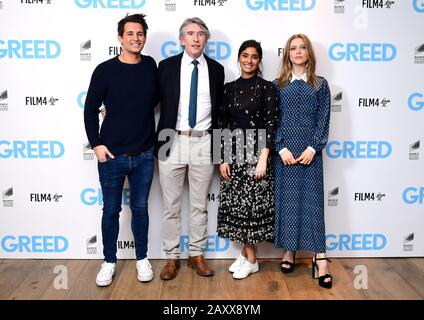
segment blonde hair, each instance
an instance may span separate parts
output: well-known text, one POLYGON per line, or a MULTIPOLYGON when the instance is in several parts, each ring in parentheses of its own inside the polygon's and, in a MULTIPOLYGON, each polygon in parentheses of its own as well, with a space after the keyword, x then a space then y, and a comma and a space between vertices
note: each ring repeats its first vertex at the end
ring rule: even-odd
POLYGON ((307 77, 307 83, 313 86, 315 86, 317 82, 316 75, 315 76, 316 61, 315 54, 311 42, 307 36, 303 34, 295 34, 290 37, 287 41, 285 47, 284 54, 282 60, 280 71, 279 75, 277 79, 280 86, 283 86, 290 80, 293 66, 290 60, 290 45, 292 40, 299 38, 303 40, 306 46, 306 54, 308 59, 305 66, 305 70, 307 77))

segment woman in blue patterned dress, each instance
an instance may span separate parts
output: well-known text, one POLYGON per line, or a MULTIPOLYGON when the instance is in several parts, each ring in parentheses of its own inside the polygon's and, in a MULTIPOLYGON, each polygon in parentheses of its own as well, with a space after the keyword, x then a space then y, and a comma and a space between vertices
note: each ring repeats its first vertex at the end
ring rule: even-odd
POLYGON ((263 241, 272 241, 274 236, 274 223, 275 213, 274 209, 273 176, 270 166, 270 159, 269 154, 274 142, 274 135, 278 114, 278 98, 275 87, 272 83, 261 78, 260 65, 262 58, 261 44, 254 40, 247 40, 241 46, 238 53, 238 60, 241 70, 241 77, 225 85, 224 98, 224 103, 221 110, 221 128, 230 130, 234 135, 234 139, 227 142, 224 137, 223 152, 223 162, 220 166, 221 177, 217 232, 220 237, 227 238, 234 242, 243 243, 244 247, 241 253, 229 269, 235 279, 242 279, 259 270, 255 254, 254 245, 263 241), (256 133, 249 137, 249 131, 256 133), (242 146, 247 148, 237 148, 237 144, 242 146))
POLYGON ((293 272, 295 265, 295 252, 299 250, 309 250, 315 252, 312 262, 312 273, 313 279, 318 269, 319 285, 326 288, 332 288, 332 278, 328 271, 328 260, 326 256, 326 244, 324 214, 323 177, 323 159, 322 152, 327 142, 329 129, 330 111, 330 91, 326 79, 315 75, 316 58, 309 38, 302 34, 296 34, 289 38, 286 44, 279 78, 275 82, 280 99, 280 116, 276 131, 274 147, 276 151, 273 161, 275 173, 275 204, 276 214, 274 247, 286 249, 281 264, 281 271, 285 273, 293 272))

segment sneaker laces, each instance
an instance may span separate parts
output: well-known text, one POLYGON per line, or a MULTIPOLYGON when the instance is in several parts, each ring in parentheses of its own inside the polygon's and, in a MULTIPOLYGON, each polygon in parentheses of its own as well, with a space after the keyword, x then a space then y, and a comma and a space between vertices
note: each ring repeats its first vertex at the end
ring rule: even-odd
POLYGON ((100 269, 99 276, 101 277, 105 277, 109 278, 113 275, 114 271, 114 265, 115 264, 111 263, 104 262, 101 266, 101 271, 100 269))
POLYGON ((137 270, 141 273, 150 273, 152 268, 150 262, 147 260, 139 260, 141 261, 137 263, 137 270))
POLYGON ((247 260, 246 256, 245 258, 242 254, 240 254, 238 260, 239 260, 238 262, 240 266, 244 264, 247 260))

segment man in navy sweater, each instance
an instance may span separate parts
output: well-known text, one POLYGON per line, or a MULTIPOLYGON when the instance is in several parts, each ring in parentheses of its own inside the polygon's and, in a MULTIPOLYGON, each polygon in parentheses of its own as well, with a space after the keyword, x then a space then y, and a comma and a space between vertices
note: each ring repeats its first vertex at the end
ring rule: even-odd
POLYGON ((87 136, 97 158, 99 177, 103 195, 103 212, 101 224, 104 260, 96 279, 97 286, 106 286, 111 284, 115 270, 119 224, 119 214, 121 210, 122 195, 125 178, 128 177, 130 192, 130 206, 132 214, 131 225, 135 243, 137 277, 139 281, 145 282, 153 279, 152 267, 147 259, 148 229, 149 222, 148 211, 148 198, 154 171, 154 156, 153 152, 155 123, 154 118, 154 108, 158 101, 157 68, 156 63, 152 57, 140 54, 146 41, 147 25, 143 14, 135 14, 124 17, 118 24, 118 39, 122 46, 122 54, 104 62, 97 66, 93 73, 85 102, 84 119, 87 136), (107 110, 107 114, 99 131, 99 109, 103 103, 107 110))

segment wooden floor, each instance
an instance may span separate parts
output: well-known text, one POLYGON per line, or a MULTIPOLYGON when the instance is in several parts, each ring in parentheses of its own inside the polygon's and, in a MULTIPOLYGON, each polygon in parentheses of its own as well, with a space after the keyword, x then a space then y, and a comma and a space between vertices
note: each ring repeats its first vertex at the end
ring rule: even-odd
POLYGON ((151 260, 156 277, 149 283, 141 283, 136 280, 135 260, 119 260, 113 283, 108 287, 100 288, 96 286, 95 280, 101 261, 97 260, 0 260, 0 300, 23 299, 48 299, 60 300, 65 299, 114 300, 118 299, 189 300, 243 300, 252 299, 263 300, 286 299, 326 299, 330 300, 349 299, 357 300, 380 299, 409 299, 420 300, 424 299, 424 258, 370 258, 366 259, 332 259, 331 269, 334 279, 334 287, 329 290, 318 287, 317 280, 311 279, 311 267, 309 259, 299 259, 294 273, 286 275, 279 271, 278 259, 259 259, 260 271, 242 280, 234 280, 227 270, 231 260, 209 260, 209 264, 215 271, 215 277, 200 277, 187 267, 185 259, 176 279, 169 281, 162 281, 159 276, 164 260, 151 260), (367 272, 367 289, 358 288, 358 284, 364 286, 367 272), (362 276, 362 283, 357 279, 362 276))

